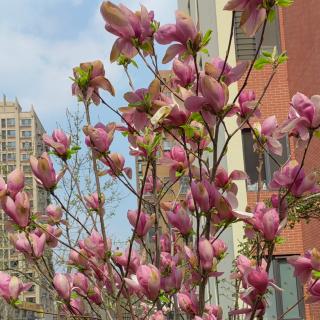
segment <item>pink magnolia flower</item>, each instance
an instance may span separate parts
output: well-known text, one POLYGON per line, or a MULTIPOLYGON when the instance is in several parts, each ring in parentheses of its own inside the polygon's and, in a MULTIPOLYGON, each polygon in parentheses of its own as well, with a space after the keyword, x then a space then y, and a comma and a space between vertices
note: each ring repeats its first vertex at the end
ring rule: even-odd
POLYGON ((192 221, 186 210, 180 204, 176 204, 173 210, 168 212, 167 215, 169 223, 179 230, 179 232, 183 235, 188 235, 192 230, 192 221))
POLYGON ((166 318, 163 313, 162 311, 157 311, 156 313, 151 316, 150 320, 166 320, 166 318))
MULTIPOLYGON (((308 251, 303 255, 305 256, 292 256, 287 258, 288 263, 292 265, 294 268, 294 276, 298 278, 303 284, 307 283, 311 278, 313 267, 311 260, 311 253, 312 252, 308 251)), ((320 268, 317 269, 320 270, 320 268)))
MULTIPOLYGON (((153 179, 152 175, 148 175, 150 176, 147 176, 143 191, 145 193, 153 193, 153 179)), ((163 186, 163 184, 160 179, 160 178, 157 177, 156 180, 156 191, 159 192, 160 192, 163 186)))
POLYGON ((23 228, 27 227, 29 225, 30 221, 30 202, 28 196, 26 192, 20 192, 18 193, 17 193, 14 200, 8 196, 5 196, 5 197, 1 199, 1 206, 5 213, 18 225, 23 228))
POLYGON ((46 211, 48 218, 48 223, 56 224, 60 222, 62 218, 62 211, 61 207, 56 206, 52 204, 51 204, 47 206, 46 211))
POLYGON ((113 177, 116 177, 120 175, 121 175, 123 171, 127 176, 127 177, 131 179, 132 177, 132 169, 129 167, 124 167, 125 163, 125 158, 119 153, 110 153, 108 156, 100 159, 103 163, 109 167, 111 169, 106 170, 105 173, 106 173, 113 177))
POLYGON ((183 175, 183 174, 188 167, 188 161, 186 153, 184 149, 180 146, 175 146, 169 151, 164 153, 164 156, 161 160, 162 164, 169 165, 170 169, 169 170, 169 175, 172 182, 176 181, 178 176, 183 175))
MULTIPOLYGON (((100 7, 100 11, 105 21, 105 29, 118 37, 113 45, 110 56, 110 61, 114 63, 121 54, 129 58, 133 58, 138 52, 136 46, 143 47, 144 44, 148 44, 152 39, 154 31, 153 24, 155 23, 154 18, 154 11, 148 11, 142 4, 140 11, 133 12, 124 5, 120 4, 118 6, 109 1, 104 1, 100 7)), ((145 54, 150 53, 145 50, 145 54)))
POLYGON ((276 208, 267 208, 264 203, 261 202, 256 205, 253 217, 252 219, 248 219, 248 222, 253 225, 254 228, 260 232, 267 241, 273 241, 277 235, 279 235, 283 227, 283 226, 280 222, 279 214, 276 208))
POLYGON ((24 174, 20 169, 16 169, 10 173, 7 178, 7 186, 6 184, 7 191, 12 198, 13 198, 23 189, 24 185, 24 174))
POLYGON ((227 251, 228 247, 224 241, 220 239, 214 239, 214 240, 210 242, 212 242, 213 252, 215 257, 218 258, 222 258, 225 252, 227 251))
POLYGON ((194 291, 190 291, 192 292, 180 292, 177 294, 178 302, 180 309, 190 315, 194 315, 198 314, 199 308, 199 302, 197 297, 194 291))
POLYGON ((33 173, 38 184, 44 188, 48 190, 50 190, 54 189, 57 184, 62 177, 64 173, 64 171, 60 172, 57 176, 56 174, 53 165, 52 161, 49 156, 45 151, 39 158, 35 158, 34 156, 30 156, 30 162, 33 173))
POLYGON ((206 238, 201 238, 199 242, 199 247, 200 263, 201 267, 205 270, 209 271, 211 270, 213 266, 214 256, 214 251, 212 245, 209 240, 205 239, 206 238))
POLYGON ((290 188, 290 192, 295 196, 298 197, 302 196, 305 192, 316 192, 320 189, 317 185, 317 176, 315 172, 311 172, 310 174, 306 175, 304 171, 296 160, 291 160, 273 174, 273 178, 269 185, 270 188, 274 190, 278 190, 282 187, 290 188))
POLYGON ((84 296, 87 295, 89 288, 89 280, 87 276, 80 272, 76 272, 71 275, 72 280, 72 284, 73 290, 84 296))
POLYGON ((60 273, 58 273, 54 276, 53 280, 53 284, 55 288, 55 289, 59 295, 63 300, 68 301, 70 300, 72 285, 72 284, 68 276, 64 274, 60 273))
POLYGON ((80 99, 86 102, 90 101, 91 98, 93 102, 96 106, 100 103, 99 92, 99 88, 107 91, 114 96, 115 92, 113 87, 109 80, 105 78, 105 72, 104 67, 102 62, 98 60, 91 62, 81 63, 79 67, 73 68, 74 82, 72 85, 72 94, 77 96, 80 99))
POLYGON ((48 224, 43 226, 45 230, 44 233, 46 237, 46 242, 49 247, 54 248, 58 245, 58 239, 62 234, 62 230, 56 226, 53 226, 48 224))
MULTIPOLYGON (((97 211, 99 210, 99 196, 97 192, 95 192, 90 195, 84 197, 86 204, 86 206, 92 210, 97 211)), ((103 206, 105 202, 105 198, 104 194, 101 194, 100 199, 102 207, 103 206)))
POLYGON ((23 284, 21 280, 14 276, 11 276, 1 271, 0 272, 0 296, 5 299, 8 303, 15 302, 18 298, 21 293, 28 290, 32 285, 31 283, 23 284))
POLYGON ((170 292, 173 290, 178 290, 181 288, 183 277, 183 273, 182 269, 175 266, 172 266, 169 273, 167 272, 161 276, 161 289, 165 291, 166 292, 170 292))
POLYGON ((91 147, 91 148, 99 153, 105 153, 109 151, 109 148, 113 140, 116 127, 115 123, 110 123, 106 125, 101 124, 103 123, 99 123, 94 126, 95 127, 90 126, 90 125, 84 128, 84 132, 86 136, 85 142, 87 146, 91 147))
POLYGON ((136 275, 136 280, 125 278, 127 285, 132 288, 137 292, 141 291, 149 300, 154 300, 158 297, 160 289, 160 273, 158 269, 154 266, 150 264, 146 265, 140 265, 137 270, 136 275))
POLYGON ((245 72, 247 69, 249 65, 249 61, 243 61, 238 63, 237 66, 233 67, 233 68, 221 58, 214 58, 211 62, 207 62, 205 65, 205 72, 206 74, 211 76, 215 79, 218 80, 222 70, 224 70, 221 79, 227 86, 239 80, 245 72))
POLYGON ((320 124, 320 96, 318 95, 312 96, 310 99, 301 93, 298 93, 293 96, 289 113, 288 118, 282 126, 280 133, 284 134, 288 133, 298 137, 303 141, 307 141, 309 138, 309 129, 319 130, 320 124))
POLYGON ((266 10, 263 4, 263 0, 229 0, 225 6, 224 5, 224 10, 237 11, 243 11, 241 18, 240 25, 243 29, 246 34, 250 37, 254 36, 254 35, 260 27, 266 18, 266 10))
POLYGON ((213 78, 207 75, 205 75, 200 77, 199 84, 199 91, 202 96, 196 96, 196 95, 188 97, 185 101, 185 105, 188 110, 192 112, 197 112, 201 111, 204 118, 206 122, 210 125, 214 125, 216 115, 220 113, 228 102, 229 96, 228 88, 223 84, 218 82, 213 78))
POLYGON ((101 305, 103 301, 102 296, 101 290, 96 286, 91 290, 89 291, 88 296, 89 300, 97 305, 101 305))
POLYGON ((112 258, 115 262, 121 266, 126 268, 127 266, 127 264, 129 268, 133 273, 137 273, 136 272, 141 263, 141 259, 138 253, 133 249, 131 252, 130 262, 129 265, 128 264, 129 254, 129 248, 127 248, 124 253, 119 251, 115 251, 113 254, 112 258))
POLYGON ((93 230, 90 236, 78 242, 81 249, 84 249, 89 256, 98 257, 96 258, 104 259, 106 255, 111 249, 112 244, 111 243, 111 239, 107 239, 107 246, 106 248, 102 237, 96 230, 93 230))
POLYGON ((196 75, 194 62, 192 57, 190 57, 182 61, 178 59, 173 60, 173 65, 172 69, 175 76, 171 79, 171 84, 172 84, 174 88, 176 88, 180 86, 182 87, 189 88, 193 84, 196 79, 196 75))
POLYGON ((248 177, 246 173, 240 170, 233 170, 229 176, 227 172, 223 167, 219 166, 216 172, 215 181, 215 183, 216 187, 226 189, 230 189, 230 187, 232 187, 234 179, 235 180, 246 180, 248 177))
POLYGON ((45 246, 46 240, 46 236, 44 233, 40 236, 35 233, 31 233, 27 235, 23 232, 24 233, 17 233, 10 235, 10 239, 14 246, 17 250, 23 253, 28 257, 40 258, 44 253, 45 246))
POLYGON ((320 301, 320 282, 318 281, 311 280, 310 282, 309 280, 307 291, 310 295, 306 300, 306 303, 315 303, 320 301))
POLYGON ((144 237, 148 232, 151 228, 154 222, 154 221, 153 217, 148 214, 147 214, 142 211, 140 212, 139 219, 137 210, 128 210, 127 217, 130 223, 133 227, 134 229, 137 224, 136 233, 139 237, 144 237), (138 223, 137 223, 137 219, 138 219, 138 223))
POLYGON ((43 134, 43 140, 45 144, 53 149, 56 153, 58 155, 62 157, 66 157, 67 156, 67 152, 70 146, 71 142, 71 136, 66 134, 63 130, 59 129, 55 129, 52 134, 52 136, 46 135, 48 134, 43 134))
POLYGON ((163 233, 165 234, 161 234, 160 239, 161 252, 165 252, 170 253, 171 251, 171 244, 170 237, 168 233, 163 233))
POLYGON ((85 269, 88 268, 89 263, 88 259, 88 255, 86 251, 84 249, 76 248, 76 250, 71 250, 69 255, 69 259, 68 263, 72 265, 79 266, 85 269))
POLYGON ((85 311, 85 306, 83 300, 80 298, 74 298, 76 299, 71 298, 69 303, 72 310, 73 314, 78 315, 84 315, 85 311))
POLYGON ((162 61, 164 64, 170 62, 174 57, 178 55, 182 55, 186 52, 188 52, 188 44, 197 51, 199 43, 197 43, 198 31, 191 17, 184 13, 180 11, 176 11, 176 24, 167 24, 160 27, 154 36, 156 41, 160 44, 169 44, 173 42, 179 42, 170 46, 169 46, 164 57, 162 61))
POLYGON ((237 123, 240 125, 244 119, 245 119, 251 116, 260 117, 261 113, 259 109, 257 107, 255 110, 256 104, 256 96, 254 91, 252 90, 245 90, 243 91, 242 91, 238 99, 238 105, 235 106, 232 110, 232 112, 236 112, 238 115, 237 123))
MULTIPOLYGON (((261 123, 255 123, 253 127, 254 127, 261 143, 267 146, 270 151, 277 155, 281 156, 282 152, 282 146, 280 142, 278 140, 277 130, 278 126, 277 124, 276 117, 274 116, 270 116, 263 121, 262 125, 259 124, 261 123)), ((256 147, 260 147, 258 143, 256 143, 256 147)))

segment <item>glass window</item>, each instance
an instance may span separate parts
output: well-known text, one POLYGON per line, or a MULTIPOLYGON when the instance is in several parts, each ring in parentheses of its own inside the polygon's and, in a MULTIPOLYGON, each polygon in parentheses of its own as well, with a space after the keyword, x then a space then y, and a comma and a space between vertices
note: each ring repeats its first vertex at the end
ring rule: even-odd
POLYGON ((8 127, 15 126, 15 118, 8 118, 7 121, 7 125, 8 127))
POLYGON ((2 154, 2 161, 5 162, 7 158, 6 155, 7 154, 2 154))
POLYGON ((6 142, 2 142, 1 146, 2 144, 2 151, 5 151, 6 149, 6 142))
POLYGON ((8 141, 7 144, 7 149, 15 149, 16 147, 16 142, 14 141, 8 141))
POLYGON ((2 128, 6 128, 6 119, 1 119, 1 126, 2 128))
POLYGON ((189 178, 188 176, 184 176, 180 178, 180 193, 182 194, 186 194, 188 192, 189 186, 189 178))
POLYGON ((10 137, 15 137, 16 135, 16 131, 14 130, 7 130, 7 136, 10 137))
POLYGON ((16 154, 14 153, 8 153, 7 156, 7 160, 15 161, 16 159, 16 154))
POLYGON ((30 186, 32 186, 33 179, 31 178, 33 177, 25 177, 25 184, 28 186, 32 185, 30 186))
POLYGON ((29 159, 29 155, 24 153, 22 154, 21 155, 21 161, 28 161, 29 159))
MULTIPOLYGON (((252 60, 254 57, 257 49, 260 42, 262 32, 262 28, 260 28, 254 37, 249 37, 241 30, 240 23, 242 12, 235 12, 235 39, 236 55, 238 60, 252 60)), ((280 40, 279 23, 278 12, 276 12, 274 22, 268 22, 265 30, 263 43, 260 50, 272 52, 273 48, 277 47, 279 53, 281 51, 280 40)))
POLYGON ((26 300, 26 302, 33 303, 35 303, 36 302, 35 297, 27 297, 26 300))
POLYGON ((20 125, 24 127, 28 127, 31 126, 31 119, 21 119, 20 121, 20 125))
POLYGON ((22 131, 22 137, 31 137, 31 131, 22 131))
POLYGON ((173 146, 173 142, 169 140, 164 140, 163 143, 163 151, 169 151, 171 150, 173 146))
POLYGON ((24 150, 28 150, 32 149, 32 143, 30 142, 22 142, 22 147, 24 150))
POLYGON ((18 261, 16 260, 12 261, 10 261, 10 266, 11 268, 15 268, 18 267, 18 261))
POLYGON ((2 139, 6 139, 6 131, 4 130, 2 130, 2 139))

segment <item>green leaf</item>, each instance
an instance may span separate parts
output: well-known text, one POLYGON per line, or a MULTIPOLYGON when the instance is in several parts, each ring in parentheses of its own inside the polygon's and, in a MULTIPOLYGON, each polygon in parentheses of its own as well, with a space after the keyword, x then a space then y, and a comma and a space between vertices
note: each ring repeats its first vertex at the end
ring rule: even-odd
POLYGON ((272 57, 272 53, 271 53, 267 51, 262 50, 264 51, 260 52, 262 53, 262 55, 268 58, 271 58, 272 57))
POLYGON ((276 11, 273 9, 272 9, 269 11, 268 20, 271 24, 275 19, 276 15, 276 11))
POLYGON ((209 29, 210 30, 207 30, 202 40, 202 43, 201 44, 203 47, 207 45, 211 39, 211 36, 213 31, 209 29))
POLYGON ((262 56, 258 58, 254 64, 254 68, 258 70, 264 69, 263 68, 264 66, 268 64, 271 64, 272 62, 270 58, 267 58, 263 56, 262 56))
POLYGON ((202 48, 200 51, 205 54, 209 56, 209 52, 207 48, 202 48))
POLYGON ((312 277, 315 279, 320 279, 320 271, 314 270, 312 272, 312 277))
POLYGON ((276 4, 279 6, 283 7, 287 7, 293 4, 294 0, 277 0, 276 4))
POLYGON ((203 119, 202 118, 201 114, 198 112, 193 112, 190 117, 191 122, 192 121, 194 120, 198 122, 202 122, 203 119))
POLYGON ((320 138, 320 131, 318 130, 314 132, 314 136, 318 138, 320 138))
POLYGON ((163 294, 165 293, 163 293, 159 296, 159 300, 165 304, 169 304, 171 301, 168 297, 163 294))
POLYGON ((131 59, 130 62, 134 67, 138 68, 138 65, 135 60, 131 59))
POLYGON ((187 124, 185 125, 180 126, 184 129, 185 133, 185 134, 187 137, 188 138, 192 138, 194 135, 194 128, 191 126, 187 124))
POLYGON ((279 64, 285 63, 288 59, 287 53, 285 52, 283 52, 278 58, 277 60, 279 64))
POLYGON ((285 243, 285 239, 283 237, 279 236, 278 235, 275 239, 275 243, 277 244, 281 244, 285 243))
POLYGON ((184 174, 183 170, 182 172, 176 171, 175 176, 177 178, 178 178, 184 175, 184 174))
POLYGON ((71 298, 73 299, 77 299, 78 297, 78 295, 74 290, 71 294, 71 298))

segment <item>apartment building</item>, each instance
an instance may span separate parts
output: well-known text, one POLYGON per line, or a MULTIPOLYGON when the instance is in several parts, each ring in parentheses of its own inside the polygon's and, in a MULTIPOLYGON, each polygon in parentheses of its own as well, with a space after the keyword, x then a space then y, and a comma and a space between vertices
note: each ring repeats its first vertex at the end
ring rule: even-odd
MULTIPOLYGON (((23 111, 17 99, 14 101, 7 101, 5 95, 0 103, 0 169, 2 177, 5 179, 8 174, 16 168, 21 168, 25 174, 25 178, 26 192, 29 194, 31 207, 33 212, 39 212, 44 210, 48 202, 48 194, 42 189, 38 188, 36 183, 32 176, 29 160, 30 155, 39 155, 44 151, 45 147, 41 139, 42 135, 45 131, 35 111, 32 106, 30 111, 23 111)), ((18 310, 6 305, 1 306, 0 319, 13 319, 17 320, 22 319, 31 320, 45 317, 45 315, 35 311, 52 311, 52 301, 50 301, 48 293, 41 285, 42 281, 40 276, 33 268, 29 262, 25 260, 23 255, 16 252, 12 247, 8 239, 8 235, 6 231, 6 223, 7 217, 1 209, 0 216, 0 269, 15 275, 26 281, 29 280, 23 276, 25 275, 39 283, 34 285, 26 292, 21 297, 23 307, 29 310, 18 310)), ((48 256, 50 262, 50 252, 46 252, 48 256)), ((46 319, 51 319, 51 316, 46 316, 46 319)))

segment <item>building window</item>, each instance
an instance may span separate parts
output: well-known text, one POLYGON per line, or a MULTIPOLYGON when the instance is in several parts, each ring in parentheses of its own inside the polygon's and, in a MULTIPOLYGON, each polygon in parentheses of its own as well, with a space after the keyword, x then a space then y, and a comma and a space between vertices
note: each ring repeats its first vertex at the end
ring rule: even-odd
POLYGON ((33 181, 32 177, 25 177, 25 182, 26 186, 32 186, 33 182, 33 181))
POLYGON ((7 168, 8 168, 8 172, 10 172, 14 171, 16 167, 14 166, 16 165, 8 165, 7 168))
POLYGON ((16 131, 14 130, 7 130, 7 134, 8 138, 12 138, 16 137, 16 131))
MULTIPOLYGON (((268 307, 266 311, 266 319, 277 320, 284 313, 301 299, 303 295, 303 291, 302 287, 297 278, 293 276, 294 270, 292 266, 287 263, 287 257, 275 257, 272 262, 272 268, 270 268, 270 278, 274 279, 276 284, 284 290, 281 292, 276 290, 272 290, 272 294, 268 298, 268 307)), ((304 305, 302 300, 300 303, 285 315, 284 320, 304 320, 304 305)))
POLYGON ((6 119, 1 119, 1 126, 2 128, 6 128, 6 119))
POLYGON ((27 138, 31 137, 31 131, 22 131, 22 137, 27 138))
MULTIPOLYGON (((251 60, 254 58, 255 54, 260 42, 262 32, 262 28, 260 28, 254 37, 249 37, 241 30, 240 23, 242 12, 235 12, 235 39, 236 55, 238 60, 251 60)), ((281 51, 280 38, 280 32, 278 12, 276 10, 275 18, 273 22, 268 22, 265 30, 263 43, 261 47, 261 51, 267 51, 272 52, 274 47, 276 47, 279 53, 281 51)))
POLYGON ((26 300, 26 302, 33 303, 37 302, 36 301, 35 297, 27 297, 26 300))
POLYGON ((20 126, 23 127, 30 127, 31 125, 31 119, 21 119, 20 122, 20 126))
POLYGON ((18 266, 18 261, 16 260, 12 261, 10 261, 10 268, 17 268, 18 266))
POLYGON ((16 154, 14 153, 8 153, 7 156, 7 160, 10 161, 15 161, 16 159, 16 154))
MULTIPOLYGON (((258 187, 258 175, 257 168, 259 164, 258 154, 254 152, 253 148, 254 142, 252 134, 250 129, 242 129, 242 138, 244 158, 245 170, 249 177, 247 181, 247 187, 248 191, 257 191, 258 187)), ((277 163, 265 152, 263 159, 262 174, 263 189, 266 190, 269 183, 272 180, 273 174, 278 168, 277 163)), ((290 156, 288 139, 289 138, 285 137, 279 140, 281 142, 283 149, 282 156, 278 156, 274 154, 271 155, 277 160, 279 164, 284 165, 290 156)))
POLYGON ((5 162, 7 158, 6 155, 7 154, 2 154, 2 161, 5 162))
POLYGON ((7 121, 7 127, 11 127, 15 126, 15 118, 8 118, 7 121))
POLYGON ((164 140, 163 143, 163 151, 166 152, 171 150, 173 146, 173 142, 169 140, 164 140))
POLYGON ((27 150, 31 150, 32 148, 32 143, 30 142, 22 142, 22 149, 27 150))
POLYGON ((34 292, 35 290, 35 285, 32 285, 28 290, 28 292, 34 292))
POLYGON ((188 176, 184 176, 180 178, 180 193, 182 194, 186 194, 188 192, 189 188, 189 178, 188 176))
POLYGON ((15 149, 16 147, 16 142, 14 141, 8 141, 7 143, 7 147, 8 151, 10 149, 15 149))
POLYGON ((24 153, 22 154, 21 155, 21 161, 28 161, 29 159, 29 155, 24 153))
POLYGON ((4 130, 2 130, 2 136, 1 134, 2 138, 2 139, 6 139, 6 131, 4 130))

